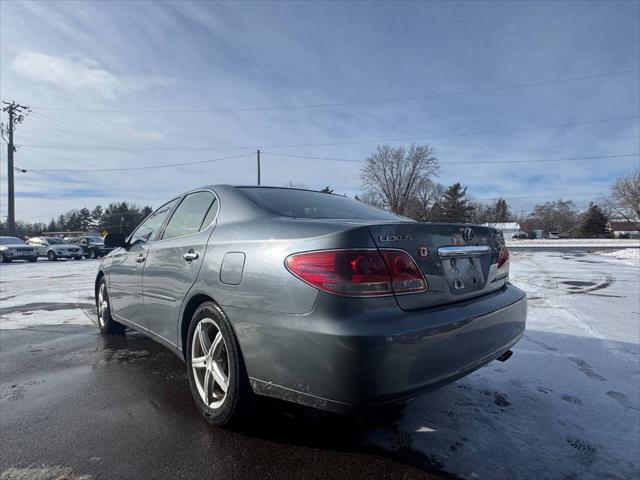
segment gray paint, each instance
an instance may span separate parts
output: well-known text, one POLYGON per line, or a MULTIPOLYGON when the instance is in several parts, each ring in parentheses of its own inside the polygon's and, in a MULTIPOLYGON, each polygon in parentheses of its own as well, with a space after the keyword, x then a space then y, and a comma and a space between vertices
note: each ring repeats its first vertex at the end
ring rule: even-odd
POLYGON ((224 257, 220 272, 220 281, 225 284, 232 285, 239 285, 241 281, 244 268, 245 259, 246 257, 243 252, 228 252, 224 257))
POLYGON ((439 257, 437 248, 451 246, 453 238, 468 226, 429 224, 406 221, 379 223, 361 220, 296 219, 279 216, 261 208, 236 188, 224 185, 207 187, 218 196, 219 212, 215 222, 197 234, 117 250, 105 258, 100 270, 107 274, 115 318, 144 332, 180 354, 183 348, 181 334, 185 307, 195 296, 206 295, 219 304, 234 327, 254 391, 328 409, 343 411, 354 406, 405 399, 469 372, 498 356, 519 339, 525 329, 526 299, 522 292, 508 283, 508 278, 495 278, 498 252, 504 241, 496 230, 476 226, 473 244, 489 246, 489 251, 477 253, 474 268, 480 283, 470 290, 456 292, 451 286, 452 275, 465 276, 465 272, 450 273, 449 259, 439 257), (410 254, 425 276, 429 289, 427 293, 370 298, 346 298, 322 292, 295 277, 283 265, 291 253, 334 248, 401 248, 410 254), (183 254, 192 251, 200 254, 196 260, 185 262, 183 254), (429 256, 420 257, 421 245, 429 245, 429 256), (146 257, 142 264, 134 260, 141 253, 146 257))

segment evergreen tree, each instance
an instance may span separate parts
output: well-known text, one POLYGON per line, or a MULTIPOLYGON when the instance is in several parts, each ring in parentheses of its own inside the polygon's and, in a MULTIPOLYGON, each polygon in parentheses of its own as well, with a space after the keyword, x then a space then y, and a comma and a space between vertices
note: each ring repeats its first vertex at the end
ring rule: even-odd
POLYGON ((445 222, 456 223, 460 223, 469 222, 474 208, 466 197, 466 187, 462 187, 461 183, 455 183, 447 189, 438 205, 440 220, 445 222))
POLYGON ((97 205, 91 212, 91 221, 90 226, 92 229, 100 231, 103 226, 103 219, 104 211, 101 205, 97 205))
POLYGON ((607 227, 608 219, 599 206, 591 202, 583 217, 580 229, 581 234, 588 237, 604 236, 607 232, 607 227))
POLYGON ((78 224, 79 230, 87 231, 90 229, 91 219, 91 211, 87 208, 81 208, 78 212, 78 224))
POLYGON ((492 216, 496 223, 505 223, 511 221, 512 217, 510 212, 509 207, 505 199, 499 198, 496 203, 492 208, 492 216))

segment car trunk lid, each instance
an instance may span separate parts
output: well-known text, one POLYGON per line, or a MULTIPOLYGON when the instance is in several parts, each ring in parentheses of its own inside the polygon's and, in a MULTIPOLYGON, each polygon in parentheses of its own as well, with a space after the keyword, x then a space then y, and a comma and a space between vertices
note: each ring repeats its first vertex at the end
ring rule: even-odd
POLYGON ((428 286, 427 291, 423 293, 396 295, 399 306, 406 310, 415 310, 464 300, 491 292, 503 287, 507 280, 507 276, 496 277, 500 249, 504 246, 504 240, 501 232, 493 228, 473 225, 406 222, 389 224, 369 225, 369 230, 377 247, 381 249, 401 249, 410 254, 424 275, 428 286))

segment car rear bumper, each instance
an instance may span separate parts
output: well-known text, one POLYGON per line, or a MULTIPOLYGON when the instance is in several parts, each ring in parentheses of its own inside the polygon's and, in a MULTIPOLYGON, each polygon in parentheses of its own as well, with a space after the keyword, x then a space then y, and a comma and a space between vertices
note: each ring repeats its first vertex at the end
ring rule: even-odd
MULTIPOLYGON (((526 320, 526 294, 508 283, 502 290, 478 298, 445 306, 409 312, 393 307, 364 309, 352 307, 352 299, 341 303, 332 296, 329 302, 323 302, 322 293, 313 311, 306 315, 274 316, 254 322, 235 322, 236 314, 247 316, 247 312, 227 311, 238 334, 253 389, 256 393, 281 398, 317 408, 341 412, 357 411, 363 408, 408 400, 423 392, 455 380, 492 361, 511 348, 523 336, 526 320)), ((381 307, 385 300, 379 299, 381 307)))

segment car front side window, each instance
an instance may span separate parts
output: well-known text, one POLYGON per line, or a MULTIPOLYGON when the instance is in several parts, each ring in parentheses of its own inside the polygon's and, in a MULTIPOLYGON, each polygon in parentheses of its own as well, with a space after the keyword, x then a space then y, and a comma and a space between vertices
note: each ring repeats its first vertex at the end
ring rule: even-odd
POLYGON ((154 240, 157 233, 162 226, 167 216, 172 210, 178 201, 178 199, 174 199, 161 207, 144 220, 138 227, 130 237, 129 242, 132 245, 138 243, 146 243, 154 240))

